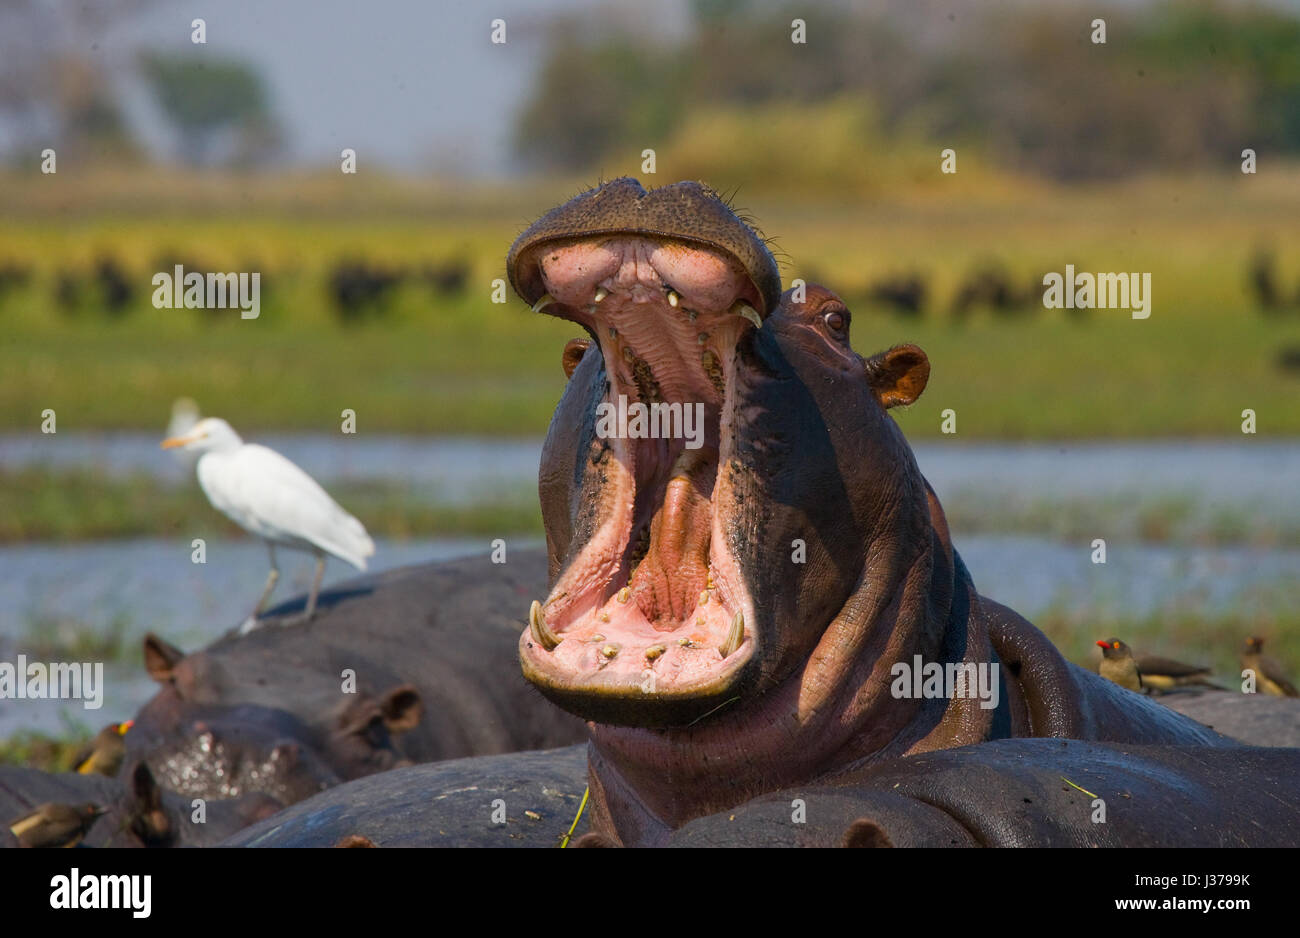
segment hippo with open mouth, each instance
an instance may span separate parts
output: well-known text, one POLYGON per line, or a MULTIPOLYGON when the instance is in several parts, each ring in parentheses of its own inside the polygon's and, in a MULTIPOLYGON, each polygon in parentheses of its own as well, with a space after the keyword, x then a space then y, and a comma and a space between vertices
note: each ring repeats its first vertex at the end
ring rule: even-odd
POLYGON ((836 295, 816 285, 782 294, 777 266, 762 237, 708 187, 688 181, 649 191, 625 177, 599 186, 544 215, 516 239, 506 261, 512 287, 533 309, 579 324, 590 338, 569 343, 562 358, 569 380, 549 429, 538 476, 551 576, 550 594, 532 605, 518 648, 524 674, 549 700, 589 721, 593 832, 623 845, 660 844, 686 823, 776 791, 884 760, 1013 737, 1060 737, 1108 743, 1221 747, 1235 744, 1207 728, 1067 662, 1038 630, 1013 611, 979 595, 951 541, 942 510, 888 408, 916 400, 928 380, 929 363, 921 349, 906 344, 864 359, 849 346, 850 312, 836 295))

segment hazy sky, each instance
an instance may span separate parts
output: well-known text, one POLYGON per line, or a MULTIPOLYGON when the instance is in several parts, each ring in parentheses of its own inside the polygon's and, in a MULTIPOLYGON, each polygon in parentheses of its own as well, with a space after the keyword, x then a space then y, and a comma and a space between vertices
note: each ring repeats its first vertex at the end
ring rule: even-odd
MULTIPOLYGON (((584 12, 601 5, 595 0, 299 0, 226 0, 182 3, 166 0, 105 34, 102 53, 115 61, 130 62, 130 50, 144 47, 191 54, 241 58, 257 66, 268 86, 275 111, 286 130, 289 159, 304 163, 337 163, 342 147, 357 148, 359 158, 410 171, 439 165, 462 172, 497 174, 509 169, 508 137, 513 114, 537 68, 541 47, 539 27, 559 11, 584 12), (190 43, 190 21, 198 15, 207 21, 207 48, 190 43), (507 21, 507 43, 503 46, 489 42, 490 22, 496 17, 507 21)), ((126 68, 116 70, 127 90, 127 111, 143 137, 166 153, 169 138, 141 86, 129 84, 126 68)), ((646 31, 675 33, 684 29, 688 14, 685 0, 634 6, 646 11, 646 31)))

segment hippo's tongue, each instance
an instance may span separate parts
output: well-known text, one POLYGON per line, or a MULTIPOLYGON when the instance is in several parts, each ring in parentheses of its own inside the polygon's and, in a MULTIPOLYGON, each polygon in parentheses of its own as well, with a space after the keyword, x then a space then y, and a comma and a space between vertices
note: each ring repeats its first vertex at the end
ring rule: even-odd
POLYGON ((700 595, 707 588, 711 521, 710 491, 716 466, 716 455, 697 450, 683 449, 675 464, 661 496, 651 495, 651 504, 659 504, 648 525, 649 545, 644 556, 634 570, 629 582, 632 597, 648 621, 661 631, 673 631, 697 607, 700 595))

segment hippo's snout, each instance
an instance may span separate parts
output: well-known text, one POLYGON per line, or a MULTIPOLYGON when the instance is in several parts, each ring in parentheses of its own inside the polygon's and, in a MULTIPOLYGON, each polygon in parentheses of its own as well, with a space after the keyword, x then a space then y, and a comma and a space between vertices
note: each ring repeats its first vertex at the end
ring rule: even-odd
POLYGON ((593 188, 545 214, 517 238, 507 254, 507 271, 514 290, 531 306, 547 293, 542 261, 554 247, 577 242, 598 243, 608 238, 633 236, 660 243, 674 242, 699 247, 728 260, 747 281, 739 295, 765 318, 777 307, 781 292, 779 271, 765 241, 752 227, 735 214, 715 191, 700 183, 687 181, 647 191, 636 180, 626 176, 593 188))

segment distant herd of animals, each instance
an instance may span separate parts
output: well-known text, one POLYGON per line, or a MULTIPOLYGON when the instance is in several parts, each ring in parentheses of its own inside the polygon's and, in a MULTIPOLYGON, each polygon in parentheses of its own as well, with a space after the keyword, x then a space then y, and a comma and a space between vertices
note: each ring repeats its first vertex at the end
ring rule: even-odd
MULTIPOLYGON (((473 267, 464 257, 433 259, 406 266, 387 264, 356 257, 344 257, 331 264, 325 272, 325 287, 337 320, 346 325, 382 318, 390 312, 393 294, 400 287, 408 285, 425 288, 436 298, 454 298, 465 294, 473 267)), ((65 264, 55 271, 50 284, 51 295, 60 313, 71 318, 94 313, 109 319, 123 318, 150 300, 152 272, 173 270, 178 265, 188 272, 204 273, 218 269, 195 258, 169 253, 155 259, 147 274, 130 270, 114 256, 103 254, 85 268, 65 264)), ((27 287, 33 280, 32 267, 10 260, 0 260, 0 307, 14 291, 27 287)), ((264 271, 264 265, 252 258, 236 265, 236 270, 264 271)), ((274 290, 275 277, 262 277, 262 289, 267 292, 274 290)), ((198 310, 203 314, 223 315, 226 310, 198 310)))
MULTIPOLYGON (((846 298, 911 319, 938 313, 960 324, 981 311, 1005 318, 1027 317, 1042 311, 1042 275, 1015 276, 996 260, 976 264, 959 282, 945 305, 938 300, 926 274, 915 271, 887 274, 868 281, 847 285, 841 292, 846 298)), ((395 290, 405 285, 421 286, 444 298, 462 296, 468 288, 472 265, 463 257, 436 259, 403 266, 368 260, 361 257, 341 257, 325 271, 325 285, 335 316, 345 325, 384 318, 395 290)), ((85 268, 65 264, 56 271, 49 287, 58 309, 68 316, 97 310, 110 319, 128 315, 134 303, 148 302, 148 280, 129 271, 119 259, 103 254, 85 268)), ((1288 291, 1278 271, 1274 252, 1261 247, 1249 259, 1245 284, 1254 307, 1266 317, 1300 317, 1300 283, 1288 291)), ((30 266, 11 260, 0 260, 0 305, 12 291, 26 287, 34 276, 30 266)), ((179 263, 187 271, 205 272, 210 265, 172 252, 157 258, 151 270, 170 270, 179 263)), ((1283 370, 1300 370, 1300 349, 1284 350, 1278 361, 1283 370)), ((1065 311, 1074 318, 1088 317, 1092 310, 1076 308, 1065 311)), ((238 265, 238 269, 263 270, 262 264, 252 260, 238 265)), ((808 283, 826 279, 812 273, 804 273, 808 283)), ((263 284, 274 286, 274 277, 265 277, 263 284)))

